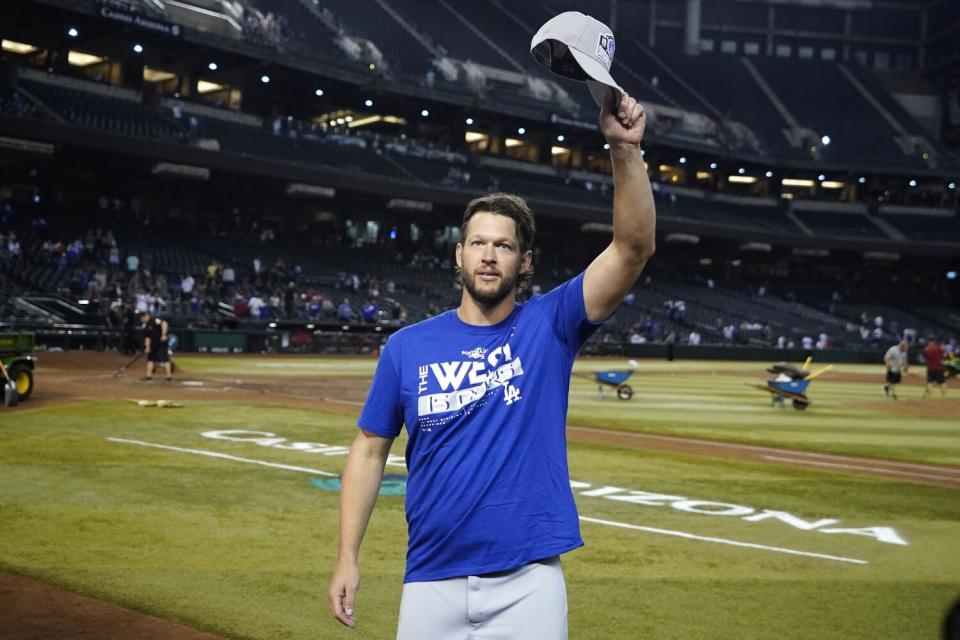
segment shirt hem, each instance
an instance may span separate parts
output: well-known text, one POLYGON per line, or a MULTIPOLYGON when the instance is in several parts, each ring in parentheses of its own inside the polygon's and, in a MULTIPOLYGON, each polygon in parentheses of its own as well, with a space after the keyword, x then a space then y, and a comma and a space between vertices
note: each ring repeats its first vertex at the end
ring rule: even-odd
POLYGON ((520 559, 516 561, 492 563, 483 565, 458 567, 434 572, 415 572, 404 576, 404 584, 415 582, 427 582, 506 571, 540 560, 553 557, 576 549, 585 546, 582 539, 574 543, 540 549, 532 550, 520 555, 520 559))

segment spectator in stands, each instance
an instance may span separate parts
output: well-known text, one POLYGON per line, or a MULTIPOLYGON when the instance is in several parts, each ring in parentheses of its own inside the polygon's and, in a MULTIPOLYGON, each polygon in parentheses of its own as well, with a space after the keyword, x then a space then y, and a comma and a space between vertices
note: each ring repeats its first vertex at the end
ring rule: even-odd
POLYGON ((247 317, 248 313, 248 306, 247 301, 242 294, 238 292, 235 294, 233 302, 233 307, 236 318, 241 319, 247 317))
POLYGON ((944 354, 944 348, 935 337, 931 337, 922 352, 925 360, 927 374, 925 388, 921 399, 925 399, 930 395, 932 385, 939 386, 941 397, 945 397, 945 375, 943 362, 944 354))
POLYGON ((194 278, 189 273, 180 281, 181 297, 181 301, 189 301, 192 296, 195 284, 194 278))
POLYGON ((361 308, 361 316, 364 323, 375 323, 377 319, 377 315, 381 306, 377 302, 372 301, 369 302, 361 308))
POLYGON ((223 268, 222 273, 222 281, 226 286, 231 287, 233 286, 236 280, 235 270, 230 266, 228 265, 223 268))
POLYGON ((814 347, 814 339, 808 335, 804 335, 801 340, 802 349, 806 351, 811 351, 814 347))
POLYGON ((816 350, 826 350, 829 346, 829 341, 828 336, 825 332, 821 331, 818 336, 815 346, 816 350))
POLYGON ((134 273, 138 271, 140 265, 140 261, 138 256, 134 254, 129 254, 126 258, 126 267, 128 272, 134 273))
POLYGON ((265 301, 256 293, 251 296, 247 303, 250 315, 252 319, 263 319, 263 312, 266 305, 265 301))
POLYGON ((689 345, 694 346, 699 346, 701 342, 701 335, 697 330, 692 330, 688 335, 687 341, 689 345))
POLYGON ((908 346, 906 341, 901 341, 896 345, 890 347, 885 354, 884 358, 884 362, 886 366, 886 379, 883 389, 886 396, 891 397, 895 400, 897 399, 896 390, 896 385, 901 384, 902 372, 907 370, 907 352, 908 346))
POLYGON ((350 322, 355 318, 355 314, 350 304, 349 299, 345 298, 337 311, 337 318, 344 322, 350 322))

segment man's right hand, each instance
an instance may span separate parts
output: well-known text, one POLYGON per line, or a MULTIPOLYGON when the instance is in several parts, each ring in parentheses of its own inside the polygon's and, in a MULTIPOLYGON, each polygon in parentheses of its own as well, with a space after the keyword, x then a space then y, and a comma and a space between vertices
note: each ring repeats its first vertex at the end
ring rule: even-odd
POLYGON ((338 564, 330 583, 328 595, 332 615, 345 626, 352 628, 356 627, 356 621, 354 617, 355 602, 360 580, 360 573, 357 564, 338 564))

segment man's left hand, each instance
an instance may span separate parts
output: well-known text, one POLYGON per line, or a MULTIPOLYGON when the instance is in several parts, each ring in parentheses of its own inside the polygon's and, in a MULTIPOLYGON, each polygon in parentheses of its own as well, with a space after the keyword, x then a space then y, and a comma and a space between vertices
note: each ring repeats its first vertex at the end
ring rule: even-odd
POLYGON ((599 123, 602 133, 611 147, 624 144, 639 145, 642 139, 645 128, 646 116, 643 106, 634 98, 622 90, 622 98, 616 112, 611 112, 612 92, 608 92, 608 97, 601 111, 599 123))

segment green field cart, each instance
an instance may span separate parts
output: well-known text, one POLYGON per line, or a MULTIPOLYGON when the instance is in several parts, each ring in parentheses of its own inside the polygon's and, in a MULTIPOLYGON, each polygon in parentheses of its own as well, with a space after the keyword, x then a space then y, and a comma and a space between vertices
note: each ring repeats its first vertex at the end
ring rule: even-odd
POLYGON ((34 349, 35 334, 28 332, 2 332, 0 338, 0 388, 3 392, 3 401, 6 406, 12 406, 29 398, 33 392, 35 361, 28 353, 34 349))

